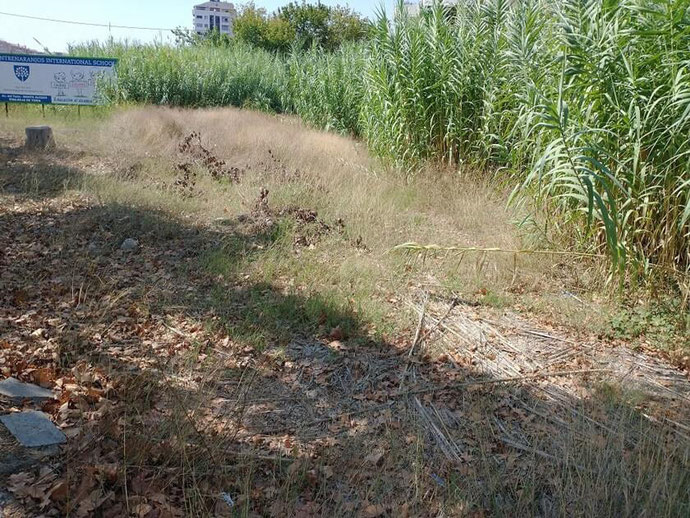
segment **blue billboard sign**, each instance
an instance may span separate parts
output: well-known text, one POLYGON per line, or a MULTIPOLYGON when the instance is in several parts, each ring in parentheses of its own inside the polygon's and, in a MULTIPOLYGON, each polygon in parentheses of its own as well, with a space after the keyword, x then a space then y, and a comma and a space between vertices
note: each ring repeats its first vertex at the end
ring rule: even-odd
POLYGON ((0 102, 81 105, 95 105, 104 103, 102 97, 98 95, 97 86, 100 80, 115 79, 117 60, 110 58, 88 58, 65 56, 5 54, 0 53, 0 102))

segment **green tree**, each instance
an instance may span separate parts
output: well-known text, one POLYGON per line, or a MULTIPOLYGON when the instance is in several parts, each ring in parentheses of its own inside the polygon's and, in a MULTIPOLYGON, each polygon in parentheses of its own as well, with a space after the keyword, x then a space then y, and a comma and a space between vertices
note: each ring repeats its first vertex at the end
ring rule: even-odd
POLYGON ((286 52, 290 50, 292 44, 295 40, 295 29, 285 20, 278 17, 272 17, 267 20, 265 42, 263 46, 265 49, 280 52, 286 52))
POLYGON ((293 28, 297 42, 304 50, 315 46, 332 49, 331 40, 331 35, 329 30, 331 11, 329 7, 320 4, 314 5, 304 2, 300 4, 292 2, 278 10, 278 17, 284 20, 293 28))
POLYGON ((259 47, 264 47, 266 43, 266 39, 268 31, 268 24, 267 15, 265 9, 256 8, 253 2, 242 7, 237 17, 235 18, 233 26, 235 37, 241 41, 259 47))
POLYGON ((329 24, 330 42, 334 49, 339 47, 345 43, 360 41, 368 38, 371 33, 371 22, 364 18, 354 11, 345 7, 335 6, 337 7, 331 8, 329 24))
POLYGON ((370 23, 355 12, 348 8, 338 7, 333 8, 319 4, 303 3, 291 2, 274 13, 269 15, 265 9, 258 8, 251 2, 242 7, 234 23, 234 31, 237 39, 251 45, 271 51, 287 52, 294 46, 305 50, 314 47, 332 51, 347 42, 358 41, 367 37, 370 31, 370 23))

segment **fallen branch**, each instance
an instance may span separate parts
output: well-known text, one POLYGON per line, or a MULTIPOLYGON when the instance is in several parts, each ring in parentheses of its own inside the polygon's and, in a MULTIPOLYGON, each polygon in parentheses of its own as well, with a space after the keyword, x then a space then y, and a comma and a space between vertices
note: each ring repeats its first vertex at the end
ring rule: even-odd
POLYGON ((506 249, 495 247, 489 248, 473 247, 445 246, 433 244, 424 245, 414 242, 409 242, 395 246, 391 251, 429 252, 439 251, 440 252, 459 252, 464 253, 468 252, 487 253, 502 253, 519 255, 523 254, 528 255, 536 254, 537 255, 553 255, 595 258, 606 258, 607 256, 600 254, 586 253, 582 252, 534 249, 506 249))
POLYGON ((534 454, 553 461, 559 462, 559 459, 556 457, 543 451, 537 449, 533 447, 519 443, 503 437, 498 437, 502 442, 511 447, 516 449, 534 454))
POLYGON ((560 377, 579 374, 583 374, 611 372, 611 369, 584 369, 580 370, 575 370, 545 373, 532 374, 523 376, 502 378, 493 379, 477 380, 452 384, 448 384, 441 386, 422 389, 418 389, 400 392, 392 395, 392 397, 397 397, 420 394, 439 392, 449 390, 454 390, 462 388, 474 386, 518 382, 533 379, 541 379, 555 377, 560 377))
POLYGON ((402 390, 407 377, 412 357, 418 344, 421 340, 427 306, 429 299, 429 295, 428 291, 425 295, 424 301, 421 309, 418 323, 413 341, 408 353, 406 363, 403 371, 400 377, 400 381, 399 390, 402 390))
MULTIPOLYGON (((258 454, 250 452, 230 451, 226 451, 227 455, 232 455, 237 457, 241 457, 248 458, 256 460, 273 462, 278 463, 291 463, 299 460, 299 458, 285 457, 275 455, 266 455, 258 454)), ((220 467, 227 468, 235 469, 238 467, 235 465, 228 466, 224 465, 220 467)))
MULTIPOLYGON (((424 336, 421 338, 425 339, 429 338, 437 329, 443 325, 445 321, 450 315, 454 308, 461 304, 465 304, 461 300, 457 298, 453 298, 446 313, 439 319, 437 320, 431 328, 424 332, 424 336)), ((428 300, 428 296, 421 311, 420 320, 420 325, 422 324, 426 314, 426 307, 428 300)), ((419 312, 420 310, 415 306, 411 303, 408 302, 408 305, 414 309, 419 312)), ((417 336, 414 341, 417 342, 417 336)))
MULTIPOLYGON (((493 379, 477 380, 422 389, 417 389, 398 392, 390 395, 391 399, 397 398, 405 396, 453 390, 466 387, 484 385, 517 382, 532 379, 540 379, 552 377, 559 377, 571 375, 597 373, 612 372, 608 369, 585 369, 546 373, 541 373, 515 377, 493 379)), ((298 427, 294 426, 289 426, 260 431, 243 436, 250 437, 258 435, 268 435, 282 433, 294 433, 298 430, 338 420, 344 417, 350 417, 380 410, 387 408, 393 405, 392 400, 388 402, 358 410, 341 413, 336 415, 318 419, 310 422, 298 427)))
MULTIPOLYGON (((414 338, 412 344, 408 353, 408 358, 411 358, 415 351, 416 347, 420 341, 422 330, 424 326, 424 321, 426 312, 426 308, 429 300, 429 295, 427 292, 426 294, 423 305, 421 310, 419 319, 414 338)), ((406 365, 405 372, 408 370, 406 365)))

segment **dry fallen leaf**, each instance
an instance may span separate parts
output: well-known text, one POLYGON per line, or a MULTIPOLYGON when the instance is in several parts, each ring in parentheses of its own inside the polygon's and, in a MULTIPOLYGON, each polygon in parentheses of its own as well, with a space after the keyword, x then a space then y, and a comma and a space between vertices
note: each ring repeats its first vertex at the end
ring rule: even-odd
POLYGON ((51 500, 58 502, 62 502, 67 498, 69 491, 69 487, 66 481, 61 480, 55 483, 48 494, 51 500))
POLYGON ((362 515, 367 518, 376 518, 383 515, 385 512, 385 507, 380 504, 376 505, 374 504, 370 504, 365 506, 362 511, 362 515))
POLYGON ((371 453, 364 458, 365 462, 377 465, 380 463, 384 456, 384 451, 380 449, 376 449, 371 453))
POLYGON ((31 373, 31 377, 34 383, 46 388, 51 388, 54 386, 55 378, 55 373, 53 369, 47 368, 40 368, 35 370, 31 373))
POLYGON ((31 484, 35 478, 33 474, 26 472, 23 472, 10 475, 8 482, 7 489, 13 493, 22 488, 26 486, 31 484))
POLYGON ((152 506, 146 503, 142 503, 137 505, 132 508, 133 513, 138 517, 141 518, 145 517, 148 513, 152 511, 152 506))
POLYGON ((34 498, 39 499, 43 499, 45 492, 45 488, 39 485, 35 485, 36 478, 33 474, 26 472, 21 472, 10 476, 7 485, 7 489, 19 499, 34 498))
POLYGON ((342 341, 345 337, 345 335, 343 331, 339 325, 331 330, 328 336, 328 338, 332 341, 342 341))

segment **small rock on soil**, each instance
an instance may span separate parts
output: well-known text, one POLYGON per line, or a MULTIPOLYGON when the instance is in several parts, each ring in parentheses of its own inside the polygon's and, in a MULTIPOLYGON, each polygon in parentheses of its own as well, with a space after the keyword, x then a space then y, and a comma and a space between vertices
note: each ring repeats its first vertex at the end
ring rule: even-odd
POLYGON ((31 399, 35 400, 54 399, 54 394, 50 390, 31 384, 24 383, 16 379, 11 377, 4 380, 0 381, 0 395, 4 396, 12 400, 18 400, 31 399))
POLYGON ((30 410, 0 416, 0 421, 24 447, 40 447, 66 443, 66 436, 53 424, 48 415, 42 412, 30 410))

